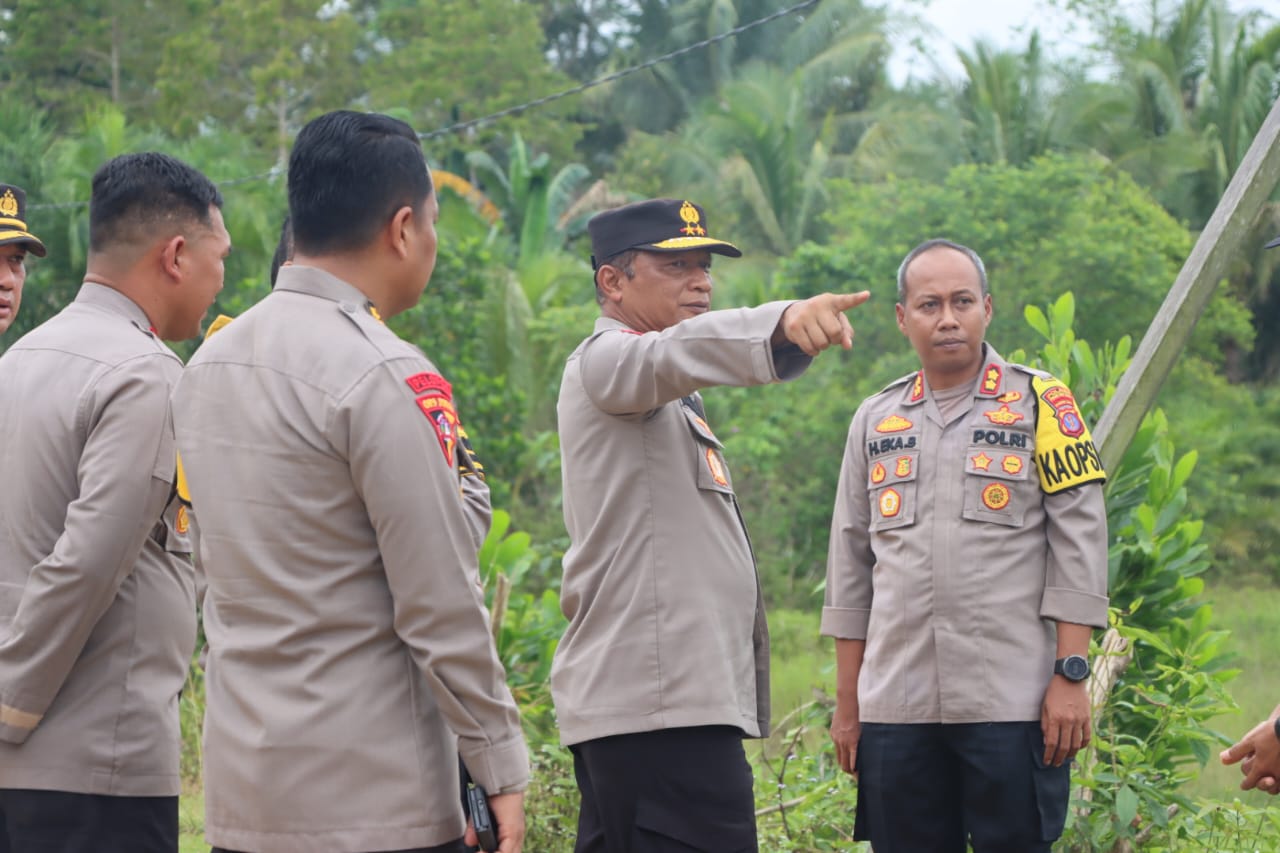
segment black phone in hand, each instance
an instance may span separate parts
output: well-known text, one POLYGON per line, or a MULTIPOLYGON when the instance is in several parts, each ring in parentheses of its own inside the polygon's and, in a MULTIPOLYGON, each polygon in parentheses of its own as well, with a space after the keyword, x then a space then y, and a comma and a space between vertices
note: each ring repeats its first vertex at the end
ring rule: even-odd
POLYGON ((467 787, 467 798, 471 820, 478 839, 480 850, 486 853, 491 853, 498 850, 497 824, 489 809, 487 792, 481 785, 472 784, 467 787))

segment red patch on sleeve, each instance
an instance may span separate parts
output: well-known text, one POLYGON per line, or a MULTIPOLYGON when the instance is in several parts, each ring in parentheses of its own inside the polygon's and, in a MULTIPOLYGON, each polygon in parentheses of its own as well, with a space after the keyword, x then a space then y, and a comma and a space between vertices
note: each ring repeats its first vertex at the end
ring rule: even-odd
POLYGON ((452 468, 454 465, 459 438, 459 420, 450 398, 446 395, 434 390, 416 399, 416 404, 428 420, 435 431, 447 464, 452 468))
POLYGON ((430 391, 439 393, 451 400, 451 384, 438 374, 422 372, 408 377, 404 380, 415 395, 420 395, 430 391))

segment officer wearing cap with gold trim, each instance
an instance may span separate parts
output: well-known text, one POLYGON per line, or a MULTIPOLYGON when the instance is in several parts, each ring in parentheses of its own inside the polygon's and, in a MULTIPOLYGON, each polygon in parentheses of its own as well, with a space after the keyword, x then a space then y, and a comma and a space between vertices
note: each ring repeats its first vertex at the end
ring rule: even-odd
POLYGON ((1087 658, 1092 628, 1105 627, 1107 618, 1107 533, 1101 462, 1069 389, 1047 373, 1004 361, 984 337, 993 309, 981 258, 965 246, 933 239, 911 250, 899 268, 897 315, 899 328, 917 351, 922 367, 862 403, 851 421, 832 522, 822 634, 836 638, 837 706, 831 729, 840 765, 859 779, 855 836, 881 853, 964 851, 968 842, 976 853, 1046 853, 1063 829, 1068 799, 1070 758, 1091 739, 1087 658))
POLYGON ((567 360, 558 401, 565 520, 571 543, 564 559, 562 606, 570 624, 556 651, 551 683, 562 739, 572 750, 582 799, 576 853, 616 853, 693 850, 732 853, 757 850, 751 775, 741 740, 769 735, 767 630, 753 555, 721 444, 708 422, 698 390, 717 385, 759 385, 797 378, 820 351, 830 346, 852 347, 852 330, 843 312, 865 301, 869 294, 822 294, 801 302, 777 302, 754 307, 712 311, 711 255, 739 257, 740 249, 712 235, 704 209, 688 200, 656 198, 603 212, 589 222, 600 315, 594 331, 567 360))
MULTIPOLYGON (((1280 794, 1280 705, 1277 705, 1268 718, 1258 723, 1236 743, 1220 753, 1220 760, 1226 765, 1239 764, 1243 778, 1240 787, 1245 790, 1256 789, 1273 795, 1280 794)), ((1276 237, 1263 246, 1267 249, 1280 247, 1280 237, 1276 237)))
POLYGON ((28 230, 25 213, 26 207, 26 194, 20 187, 0 183, 0 335, 4 334, 16 319, 19 309, 26 275, 25 258, 28 253, 41 257, 46 257, 46 249, 42 242, 28 230))

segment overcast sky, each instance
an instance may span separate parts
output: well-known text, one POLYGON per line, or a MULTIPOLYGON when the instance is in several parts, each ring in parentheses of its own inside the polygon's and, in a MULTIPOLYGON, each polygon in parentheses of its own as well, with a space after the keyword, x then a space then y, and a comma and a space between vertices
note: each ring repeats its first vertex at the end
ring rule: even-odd
MULTIPOLYGON (((915 18, 934 32, 923 40, 924 51, 933 56, 951 75, 958 75, 960 67, 955 57, 956 45, 970 50, 976 38, 984 37, 1002 48, 1024 48, 1032 30, 1039 28, 1042 43, 1051 57, 1076 52, 1091 42, 1093 35, 1078 17, 1056 10, 1048 0, 888 0, 889 9, 903 19, 915 18)), ((894 54, 890 64, 890 76, 899 84, 909 76, 924 78, 932 76, 933 66, 927 57, 911 45, 911 35, 905 34, 895 39, 894 54)), ((1280 18, 1280 0, 1230 0, 1229 6, 1237 11, 1252 9, 1280 18)), ((1121 0, 1126 7, 1146 8, 1150 0, 1121 0)), ((1171 8, 1176 0, 1160 0, 1164 8, 1171 8)))

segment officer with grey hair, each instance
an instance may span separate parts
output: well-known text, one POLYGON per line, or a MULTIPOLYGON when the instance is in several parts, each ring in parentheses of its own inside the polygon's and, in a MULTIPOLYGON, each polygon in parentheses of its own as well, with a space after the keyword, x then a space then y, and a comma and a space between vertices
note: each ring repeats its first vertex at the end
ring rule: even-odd
POLYGON ((569 356, 558 401, 565 520, 571 543, 565 556, 561 604, 570 623, 554 657, 552 688, 562 739, 572 749, 581 799, 576 853, 649 853, 696 850, 735 853, 757 849, 751 773, 741 739, 769 735, 768 637, 755 563, 722 444, 708 422, 699 390, 717 385, 748 386, 796 379, 827 346, 852 346, 852 328, 843 312, 862 303, 869 294, 821 294, 808 300, 711 311, 711 256, 739 257, 739 248, 712 235, 704 209, 686 199, 653 199, 602 212, 589 223, 600 315, 593 333, 569 356))

